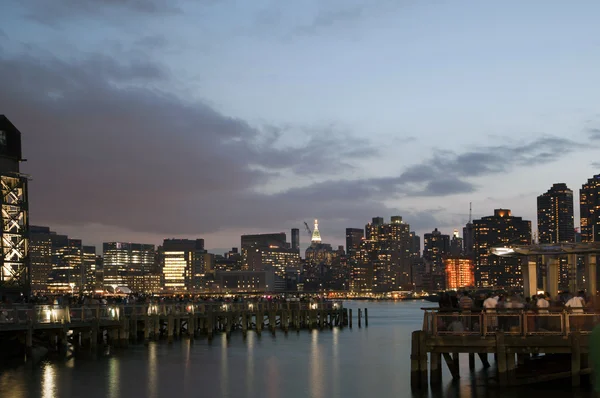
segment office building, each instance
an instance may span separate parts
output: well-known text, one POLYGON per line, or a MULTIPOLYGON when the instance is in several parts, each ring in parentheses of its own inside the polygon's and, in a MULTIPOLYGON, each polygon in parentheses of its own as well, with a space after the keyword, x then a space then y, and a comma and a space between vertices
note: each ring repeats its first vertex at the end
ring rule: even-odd
POLYGON ((98 288, 96 273, 97 273, 96 266, 96 246, 88 246, 84 245, 82 248, 82 252, 83 258, 82 260, 83 268, 82 272, 83 276, 83 290, 87 292, 92 292, 98 288))
POLYGON ((204 248, 204 239, 191 240, 187 239, 165 239, 162 246, 163 260, 162 272, 164 280, 164 284, 165 290, 176 292, 180 292, 201 290, 204 284, 204 277, 207 270, 206 257, 207 252, 204 248))
POLYGON ((587 183, 583 184, 580 190, 580 208, 581 242, 596 242, 600 241, 600 174, 592 176, 593 178, 588 179, 587 183))
POLYGON ((50 227, 36 226, 30 226, 30 252, 29 250, 31 273, 31 287, 32 293, 37 294, 37 293, 44 294, 48 292, 48 278, 52 270, 52 241, 51 237, 54 233, 50 231, 50 227))
POLYGON ((104 259, 103 268, 104 286, 126 286, 126 277, 128 272, 149 273, 154 270, 156 252, 155 254, 155 245, 148 244, 121 242, 105 242, 103 245, 103 251, 104 259))
POLYGON ((547 192, 537 197, 538 241, 542 244, 553 243, 574 242, 575 238, 573 200, 573 192, 563 183, 556 183, 547 192))
POLYGON ((507 209, 496 209, 493 216, 484 217, 473 221, 475 281, 477 287, 486 288, 522 288, 523 282, 520 261, 518 257, 498 256, 490 254, 490 248, 511 245, 526 245, 531 244, 531 222, 518 217, 512 216, 511 211, 507 209))
POLYGON ((459 236, 459 231, 456 229, 454 229, 452 237, 450 241, 450 249, 449 251, 451 256, 460 256, 464 254, 464 239, 459 236))

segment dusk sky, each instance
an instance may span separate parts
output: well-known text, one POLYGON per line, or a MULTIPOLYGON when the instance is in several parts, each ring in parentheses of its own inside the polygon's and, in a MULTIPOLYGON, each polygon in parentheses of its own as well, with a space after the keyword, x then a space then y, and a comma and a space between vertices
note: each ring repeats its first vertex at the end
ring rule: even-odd
MULTIPOLYGON (((492 214, 494 208, 508 208, 536 224, 536 197, 558 181, 574 189, 577 226, 579 187, 600 170, 600 2, 596 0, 463 1, 357 0, 244 1, 219 0, 3 0, 0 15, 0 109, 23 133, 24 172, 30 174, 30 221, 92 244, 117 240, 158 244, 168 237, 204 238, 209 250, 238 246, 241 233, 282 232, 319 218, 323 240, 334 245, 343 244, 345 227, 363 227, 372 217, 401 215, 420 236, 436 227, 446 233, 465 225, 471 201, 474 219, 492 214)), ((309 235, 300 235, 305 247, 309 235)))

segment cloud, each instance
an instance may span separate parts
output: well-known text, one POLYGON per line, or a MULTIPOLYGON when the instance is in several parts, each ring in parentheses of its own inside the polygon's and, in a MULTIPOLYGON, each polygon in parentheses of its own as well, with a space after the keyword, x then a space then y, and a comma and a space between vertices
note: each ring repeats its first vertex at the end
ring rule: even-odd
POLYGON ((163 17, 167 15, 180 13, 181 9, 173 4, 177 2, 166 0, 54 0, 50 2, 43 0, 33 0, 27 3, 28 17, 37 22, 55 26, 61 22, 67 20, 75 20, 82 17, 92 17, 94 18, 110 16, 117 16, 124 17, 123 13, 128 14, 137 14, 149 16, 156 16, 163 17))
POLYGON ((589 138, 593 140, 600 140, 600 128, 591 128, 587 130, 589 138))
POLYGON ((593 162, 592 161, 591 166, 596 168, 600 168, 600 162, 593 162))
POLYGON ((323 126, 256 126, 238 118, 222 114, 204 103, 182 99, 159 88, 169 86, 172 78, 166 69, 141 57, 134 60, 95 55, 64 61, 45 54, 22 54, 15 58, 0 57, 0 108, 23 133, 23 152, 28 161, 22 169, 34 177, 30 184, 31 223, 68 226, 84 234, 88 226, 99 226, 105 240, 111 239, 107 231, 132 231, 132 236, 201 236, 219 231, 248 232, 300 227, 305 219, 322 218, 328 230, 343 234, 345 227, 362 226, 374 216, 400 214, 414 228, 430 229, 447 225, 439 212, 393 207, 384 203, 409 196, 445 196, 477 190, 472 178, 507 171, 517 166, 549 162, 579 147, 574 142, 556 137, 538 137, 524 144, 506 144, 476 148, 463 153, 439 151, 393 176, 352 179, 352 171, 364 158, 378 153, 371 143, 334 124, 323 126), (289 188, 277 190, 275 185, 283 176, 289 188))
MULTIPOLYGON (((355 154, 357 144, 372 152, 367 142, 329 127, 319 132, 317 128, 304 129, 304 135, 292 132, 303 145, 277 147, 278 142, 288 131, 252 126, 243 120, 221 114, 205 104, 196 102, 190 103, 155 88, 168 81, 168 72, 156 65, 142 60, 134 62, 118 61, 100 55, 69 63, 50 57, 0 58, 1 77, 0 107, 23 133, 24 152, 28 159, 24 170, 33 176, 30 189, 32 222, 53 225, 75 225, 98 224, 164 234, 202 234, 226 228, 270 228, 312 216, 317 195, 306 201, 294 197, 293 192, 270 194, 261 191, 277 173, 316 173, 353 165, 347 157, 355 154)), ((386 207, 372 200, 369 207, 354 198, 346 198, 346 204, 336 204, 323 196, 324 208, 337 218, 353 216, 356 211, 366 214, 386 207)))

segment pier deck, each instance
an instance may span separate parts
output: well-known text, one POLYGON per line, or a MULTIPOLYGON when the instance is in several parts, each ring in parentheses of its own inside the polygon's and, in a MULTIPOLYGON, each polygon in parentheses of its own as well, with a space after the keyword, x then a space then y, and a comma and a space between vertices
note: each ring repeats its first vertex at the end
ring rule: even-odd
POLYGON ((211 340, 215 332, 224 332, 229 337, 234 330, 241 330, 245 336, 249 329, 259 334, 265 329, 274 333, 277 328, 284 331, 305 329, 343 327, 349 324, 348 310, 339 302, 328 301, 314 303, 298 302, 219 303, 221 302, 82 306, 77 307, 42 305, 33 306, 19 305, 0 307, 0 333, 5 338, 13 338, 23 342, 27 354, 30 352, 36 338, 41 339, 58 350, 65 347, 68 342, 79 345, 95 347, 98 343, 108 342, 112 345, 125 346, 130 342, 154 339, 165 338, 171 341, 176 337, 186 335, 193 338, 199 335, 206 335, 211 340))
POLYGON ((475 354, 479 357, 484 367, 489 367, 488 354, 494 354, 497 370, 495 382, 502 386, 537 382, 570 376, 573 385, 578 386, 581 382, 581 375, 591 373, 588 362, 589 344, 589 336, 594 327, 600 320, 600 313, 591 312, 575 313, 562 309, 533 311, 512 309, 488 311, 453 311, 425 308, 423 329, 413 332, 411 358, 411 383, 414 388, 426 388, 429 382, 432 386, 442 384, 442 357, 454 379, 460 378, 459 365, 460 353, 468 354, 470 370, 475 369, 475 354), (561 366, 550 371, 535 373, 530 372, 532 360, 540 358, 538 354, 567 354, 559 361, 561 366))

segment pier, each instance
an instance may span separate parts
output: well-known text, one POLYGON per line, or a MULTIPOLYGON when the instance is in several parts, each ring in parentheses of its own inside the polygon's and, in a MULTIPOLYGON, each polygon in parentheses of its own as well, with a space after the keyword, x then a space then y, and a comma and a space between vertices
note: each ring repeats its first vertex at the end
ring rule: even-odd
POLYGON ((490 367, 489 354, 493 354, 496 365, 495 375, 490 372, 490 380, 500 386, 506 386, 541 382, 561 378, 570 378, 572 385, 578 387, 581 383, 581 376, 591 373, 588 357, 589 351, 589 336, 593 328, 600 320, 600 313, 596 312, 574 313, 563 309, 551 310, 521 310, 511 309, 488 311, 466 311, 433 309, 423 308, 424 312, 423 329, 412 333, 411 362, 411 386, 416 390, 440 385, 442 381, 442 367, 445 362, 454 380, 460 378, 459 362, 462 354, 467 354, 471 372, 475 369, 476 356, 486 368, 490 367), (555 367, 551 367, 550 371, 532 372, 532 362, 543 358, 539 354, 545 354, 546 358, 552 358, 555 354, 560 359, 555 367))
MULTIPOLYGON (((279 329, 286 333, 291 330, 318 329, 352 326, 351 313, 339 302, 326 301, 313 303, 303 302, 284 302, 278 303, 258 302, 230 303, 226 302, 145 304, 123 305, 103 305, 75 307, 43 305, 32 306, 18 305, 0 308, 0 335, 3 340, 16 340, 24 346, 26 357, 30 357, 35 340, 60 352, 70 344, 80 347, 95 347, 99 344, 109 344, 116 347, 125 347, 132 342, 165 339, 170 342, 182 336, 192 338, 204 336, 210 340, 217 333, 225 333, 228 337, 237 329, 245 336, 250 329, 260 335, 264 330, 273 334, 279 329)), ((368 322, 365 309, 365 327, 368 322)))

